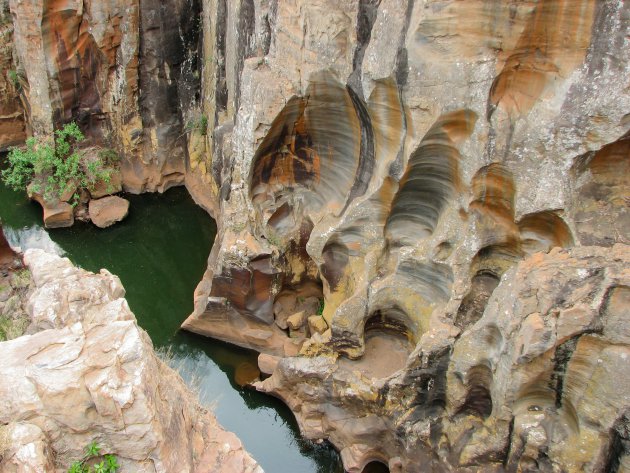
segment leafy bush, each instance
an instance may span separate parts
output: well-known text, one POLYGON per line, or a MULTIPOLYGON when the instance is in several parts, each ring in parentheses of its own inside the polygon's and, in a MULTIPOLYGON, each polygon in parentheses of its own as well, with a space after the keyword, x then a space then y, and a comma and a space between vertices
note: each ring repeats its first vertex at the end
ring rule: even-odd
POLYGON ((115 473, 120 468, 115 455, 106 454, 100 462, 91 462, 94 464, 89 466, 88 462, 100 456, 101 447, 93 440, 85 449, 85 454, 81 460, 73 462, 67 473, 115 473))
MULTIPOLYGON (((92 160, 86 160, 84 154, 78 149, 78 145, 85 139, 77 124, 73 122, 66 125, 61 130, 56 130, 54 140, 49 138, 28 138, 24 148, 12 148, 8 156, 8 168, 2 172, 2 180, 9 187, 15 190, 24 190, 31 184, 31 189, 37 193, 43 193, 45 199, 59 198, 67 192, 79 188, 93 189, 96 183, 102 181, 108 184, 111 180, 112 169, 105 166, 104 159, 100 156, 92 160)), ((108 155, 104 158, 109 160, 112 156, 108 155)), ((75 193, 74 198, 79 198, 75 193)))

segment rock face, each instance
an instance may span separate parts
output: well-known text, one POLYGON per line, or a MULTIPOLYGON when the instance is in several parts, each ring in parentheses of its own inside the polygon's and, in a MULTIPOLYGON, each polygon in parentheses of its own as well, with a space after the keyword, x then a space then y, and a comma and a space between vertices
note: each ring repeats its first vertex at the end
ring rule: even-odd
POLYGON ((75 120, 94 144, 116 149, 124 158, 122 164, 123 182, 126 189, 134 192, 162 190, 183 183, 186 170, 187 142, 184 129, 186 121, 198 115, 199 81, 197 52, 199 45, 200 22, 195 20, 200 10, 200 2, 179 0, 165 3, 158 1, 120 1, 108 2, 75 0, 69 1, 61 0, 28 2, 9 0, 14 27, 13 46, 16 61, 15 68, 23 74, 23 95, 28 123, 35 134, 48 134, 65 123, 75 120))
POLYGON ((303 434, 312 439, 328 437, 337 445, 346 446, 341 451, 347 471, 358 472, 372 459, 389 463, 391 471, 516 471, 624 471, 630 464, 627 447, 627 411, 630 401, 628 390, 630 345, 628 317, 630 272, 630 247, 618 244, 611 248, 585 247, 535 254, 507 272, 489 300, 483 316, 463 334, 437 326, 425 334, 401 370, 389 377, 371 377, 361 361, 338 360, 335 354, 326 351, 317 356, 281 359, 272 377, 256 386, 283 399, 295 412, 303 434))
POLYGON ((106 228, 122 220, 128 215, 129 205, 129 201, 117 196, 110 196, 97 199, 93 199, 89 201, 89 216, 92 222, 99 228, 106 228))
POLYGON ((0 77, 0 151, 5 151, 11 146, 22 144, 26 137, 26 129, 21 98, 23 90, 24 80, 22 73, 15 66, 13 59, 13 25, 9 8, 8 0, 0 0, 0 69, 2 73, 0 77))
MULTIPOLYGON (((557 332, 543 333, 557 321, 544 307, 527 314, 516 308, 492 315, 494 304, 508 303, 519 265, 568 254, 568 267, 592 264, 602 275, 617 264, 614 259, 590 264, 582 246, 602 260, 608 250, 623 259, 629 241, 629 147, 630 4, 617 0, 436 1, 432 0, 186 1, 11 1, 17 67, 24 72, 29 126, 38 134, 76 118, 96 144, 115 147, 122 157, 123 187, 129 191, 162 190, 184 182, 196 200, 217 217, 219 229, 206 272, 195 293, 195 310, 182 327, 275 356, 300 356, 280 361, 275 375, 260 388, 283 397, 295 410, 303 432, 312 437, 329 437, 342 452, 346 468, 357 472, 369 460, 388 462, 393 470, 435 469, 603 469, 607 450, 612 470, 625 468, 626 425, 621 417, 592 424, 588 407, 565 394, 570 379, 572 394, 584 389, 583 377, 570 374, 582 346, 599 343, 599 352, 618 345, 599 332, 559 341, 557 332), (567 372, 552 406, 529 376, 535 370, 554 387, 567 372), (471 366, 456 363, 471 336, 486 353, 471 366), (537 345, 546 355, 515 355, 520 343, 537 345), (585 448, 592 460, 573 450, 596 432, 599 437, 585 448), (487 336, 477 331, 489 320, 498 319, 487 336), (512 316, 528 330, 504 326, 512 316), (558 434, 569 439, 560 447, 550 447, 558 434)), ((624 383, 613 380, 589 395, 623 400, 624 383)), ((558 295, 554 283, 531 291, 558 295)), ((595 302, 572 288, 566 289, 585 304, 595 302)), ((605 280, 593 287, 613 290, 605 280)), ((570 271, 557 279, 576 280, 570 271)))
POLYGON ((124 471, 160 472, 187 471, 258 472, 262 471, 243 449, 238 439, 220 427, 213 416, 199 406, 178 375, 157 358, 147 335, 138 326, 124 298, 124 290, 118 278, 103 270, 97 275, 74 267, 68 260, 37 250, 28 250, 24 259, 32 274, 34 290, 28 301, 29 335, 1 343, 0 378, 0 471, 53 471, 52 465, 65 471, 73 460, 81 458, 84 446, 94 440, 103 447, 102 453, 115 453, 124 471))
MULTIPOLYGON (((515 393, 492 392, 498 383, 527 391, 527 379, 514 379, 503 358, 491 362, 491 344, 485 347, 487 360, 467 369, 451 369, 473 397, 471 408, 451 378, 437 376, 449 369, 459 348, 488 314, 497 288, 512 276, 515 266, 539 252, 593 245, 593 255, 628 240, 628 139, 629 7, 626 2, 585 0, 508 2, 360 1, 343 3, 321 0, 306 2, 241 2, 228 6, 204 5, 204 55, 218 60, 204 69, 202 87, 213 142, 197 169, 213 169, 219 200, 219 230, 206 273, 195 294, 195 311, 182 326, 186 329, 279 356, 302 355, 279 362, 275 375, 260 388, 282 397, 296 411, 302 431, 310 437, 329 438, 343 453, 345 468, 355 472, 372 459, 406 471, 493 468, 565 468, 572 471, 600 471, 606 448, 621 452, 608 424, 596 428, 601 448, 591 462, 571 458, 573 444, 551 451, 553 435, 527 430, 534 420, 521 416, 515 393), (298 302, 311 297, 323 300, 324 328, 300 323, 298 302), (490 392, 491 403, 479 393, 490 392)), ((499 327, 502 350, 517 350, 518 336, 499 327)), ((522 401, 533 417, 552 408, 522 401)), ((624 387, 612 379, 605 391, 621 398, 624 387)), ((551 315, 541 312, 531 329, 549 326, 551 315)), ((554 353, 563 342, 549 341, 545 353, 554 353)), ((554 411, 542 423, 564 422, 554 411)), ((584 411, 573 416, 591 427, 584 411)), ((601 272, 615 262, 601 262, 601 272)), ((516 311, 516 319, 530 316, 516 311)))

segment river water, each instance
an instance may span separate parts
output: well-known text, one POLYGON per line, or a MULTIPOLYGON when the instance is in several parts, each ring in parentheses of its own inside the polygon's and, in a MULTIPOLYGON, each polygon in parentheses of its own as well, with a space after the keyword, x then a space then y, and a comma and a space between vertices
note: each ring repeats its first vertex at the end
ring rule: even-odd
POLYGON ((149 334, 156 348, 170 352, 173 364, 184 378, 198 390, 201 402, 213 410, 220 423, 227 429, 237 434, 246 448, 268 473, 339 473, 343 471, 338 453, 328 444, 318 445, 300 438, 296 422, 290 410, 279 400, 237 385, 234 380, 237 370, 249 371, 256 363, 256 353, 178 330, 181 323, 193 309, 193 292, 205 269, 206 263, 216 232, 215 222, 192 201, 184 188, 174 188, 163 194, 125 195, 131 203, 129 215, 124 221, 104 230, 78 221, 72 228, 48 230, 42 228, 40 205, 28 201, 24 193, 13 192, 0 184, 0 217, 11 244, 24 248, 39 247, 67 256, 77 265, 91 271, 105 268, 119 276, 127 292, 127 300, 139 323, 149 334))

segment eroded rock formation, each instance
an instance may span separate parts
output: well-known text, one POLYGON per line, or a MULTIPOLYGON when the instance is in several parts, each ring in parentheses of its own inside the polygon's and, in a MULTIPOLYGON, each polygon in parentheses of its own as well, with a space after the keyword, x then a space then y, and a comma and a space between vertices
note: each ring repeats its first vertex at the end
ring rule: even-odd
POLYGON ((102 448, 102 452, 116 455, 123 471, 163 472, 182 471, 217 472, 258 472, 263 471, 245 451, 237 437, 221 428, 212 414, 200 407, 179 376, 156 357, 147 334, 139 327, 124 298, 124 290, 118 278, 104 270, 97 275, 75 267, 68 260, 37 250, 27 250, 24 260, 32 275, 32 292, 26 303, 29 324, 26 335, 0 344, 0 471, 66 471, 72 461, 82 458, 84 446, 95 440, 102 448))
MULTIPOLYGON (((273 376, 258 387, 281 397, 292 407, 306 436, 330 438, 343 453, 345 468, 358 472, 370 460, 389 463, 392 470, 539 470, 598 471, 624 469, 627 444, 622 377, 595 373, 590 352, 625 351, 625 342, 610 338, 606 305, 596 294, 617 293, 611 274, 626 278, 615 258, 627 262, 630 223, 628 174, 630 6, 621 0, 439 0, 277 1, 273 0, 138 2, 50 1, 12 2, 16 68, 26 80, 22 90, 30 128, 40 134, 67 120, 78 119, 96 144, 115 147, 123 157, 123 186, 130 191, 161 190, 184 182, 196 200, 217 217, 219 230, 205 276, 195 292, 195 311, 182 327, 269 354, 261 360, 273 376), (576 321, 567 338, 556 331, 561 311, 584 307, 591 321, 576 321), (541 293, 532 312, 512 303, 519 293, 541 293), (592 405, 614 398, 603 418, 593 421, 592 405), (602 378, 602 387, 585 393, 589 371, 602 378), (595 293, 584 294, 579 281, 587 281, 595 293)), ((615 307, 624 306, 624 294, 613 297, 615 307)))
MULTIPOLYGON (((162 190, 184 183, 187 165, 186 122, 200 118, 199 103, 200 68, 197 63, 201 28, 200 1, 147 2, 131 1, 108 2, 73 0, 23 2, 10 0, 9 4, 14 30, 11 46, 14 52, 13 70, 20 79, 25 115, 34 134, 48 134, 65 123, 76 120, 94 145, 113 148, 123 156, 123 181, 125 189, 134 192, 162 190)), ((4 135, 0 143, 4 146, 14 143, 4 135)), ((11 96, 3 93, 3 101, 11 96)))
POLYGON ((8 0, 1 0, 0 5, 0 68, 3 72, 0 78, 0 151, 5 151, 8 147, 21 144, 26 139, 26 127, 20 97, 24 81, 14 66, 13 55, 13 26, 9 9, 8 0))
MULTIPOLYGON (((329 438, 342 451, 345 468, 357 472, 373 459, 404 471, 477 469, 604 471, 608 457, 624 459, 613 431, 621 431, 624 383, 607 382, 620 399, 610 422, 592 426, 588 407, 570 398, 559 379, 573 379, 576 394, 588 388, 571 344, 590 343, 590 332, 604 351, 618 345, 586 322, 566 337, 542 333, 556 321, 555 311, 570 309, 562 301, 525 313, 516 307, 496 308, 513 300, 526 271, 534 276, 521 291, 537 291, 546 298, 562 297, 554 281, 566 280, 564 301, 576 296, 595 313, 604 305, 581 293, 571 267, 595 264, 593 272, 621 271, 615 258, 627 261, 627 246, 607 247, 628 241, 628 112, 628 5, 620 1, 434 2, 430 1, 322 2, 247 2, 227 11, 226 31, 217 26, 216 33, 230 35, 235 15, 248 21, 232 38, 247 41, 239 80, 227 83, 226 122, 214 122, 214 150, 221 149, 219 232, 204 279, 197 289, 195 311, 182 327, 285 359, 262 357, 265 370, 275 374, 257 387, 283 398, 295 411, 303 433, 312 438, 329 438), (535 356, 520 358, 520 324, 536 311, 540 320, 533 331, 545 340, 535 356), (548 385, 554 402, 518 401, 548 385), (545 285, 544 273, 558 259, 568 265, 545 285), (323 314, 303 303, 311 297, 323 300, 323 314), (570 409, 573 426, 552 431, 570 409), (471 366, 457 367, 474 356, 470 344, 478 344, 479 360, 471 366), (588 460, 572 450, 586 444, 588 460), (598 437, 595 444, 580 435, 598 437)), ((601 294, 614 290, 615 284, 607 279, 593 284, 601 294)), ((229 65, 233 48, 221 53, 229 65)), ((606 389, 591 395, 601 403, 606 389)))
POLYGON ((627 321, 630 248, 619 244, 612 248, 582 247, 569 250, 554 249, 548 254, 536 253, 507 272, 492 295, 481 319, 462 333, 433 324, 401 366, 388 366, 394 361, 389 352, 367 342, 365 356, 354 363, 339 357, 335 352, 312 357, 293 357, 280 360, 272 376, 257 387, 280 397, 294 410, 304 434, 310 438, 330 438, 334 444, 347 446, 341 452, 347 470, 360 472, 365 464, 375 459, 389 464, 392 471, 546 471, 621 471, 628 467, 626 430, 628 359, 627 321), (379 361, 391 371, 377 372, 379 361))

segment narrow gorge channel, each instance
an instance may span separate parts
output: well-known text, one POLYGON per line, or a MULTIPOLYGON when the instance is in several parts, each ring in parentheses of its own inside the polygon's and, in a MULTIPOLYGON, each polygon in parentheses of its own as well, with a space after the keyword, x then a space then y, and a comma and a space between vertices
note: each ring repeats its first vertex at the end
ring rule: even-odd
POLYGON ((0 219, 10 243, 23 249, 38 248, 66 256, 76 265, 93 272, 105 268, 119 276, 127 292, 126 297, 141 327, 149 333, 156 349, 170 354, 171 364, 199 394, 202 405, 209 407, 223 426, 238 435, 246 448, 267 472, 285 471, 326 473, 343 471, 338 454, 329 444, 318 445, 301 438, 293 415, 282 402, 274 398, 238 385, 236 380, 257 371, 257 353, 179 330, 180 323, 192 310, 192 294, 205 269, 207 258, 216 233, 216 225, 210 216, 193 202, 184 188, 172 188, 164 194, 127 195, 133 207, 127 220, 102 231, 90 224, 77 224, 70 228, 47 230, 41 226, 41 208, 22 193, 13 192, 0 184, 0 219))

